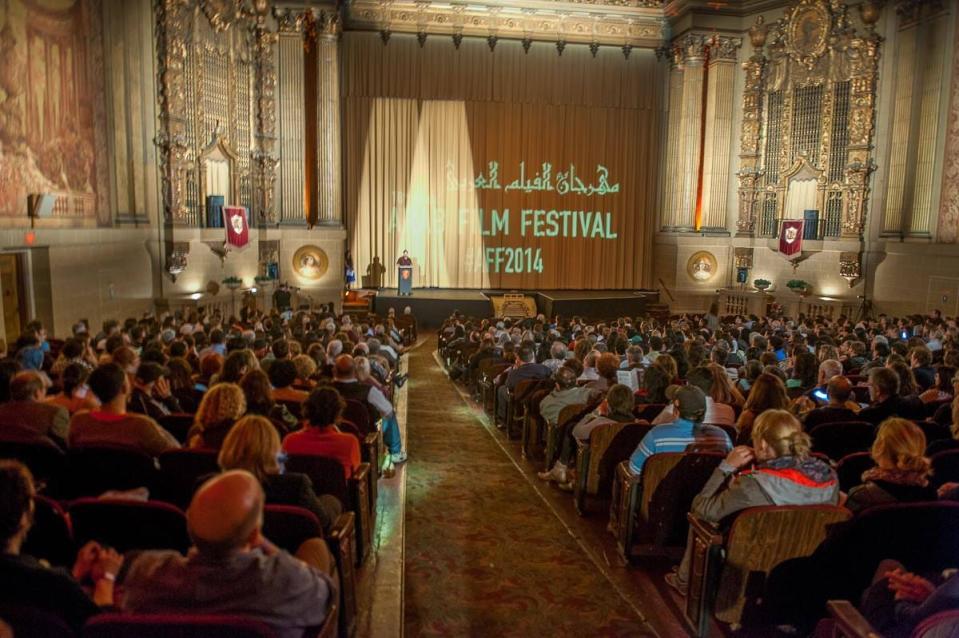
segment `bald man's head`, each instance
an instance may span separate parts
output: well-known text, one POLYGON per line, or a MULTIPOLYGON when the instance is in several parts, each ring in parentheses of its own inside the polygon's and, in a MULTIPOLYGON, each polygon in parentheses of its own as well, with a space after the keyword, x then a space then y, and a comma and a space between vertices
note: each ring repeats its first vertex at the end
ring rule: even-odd
POLYGON ((836 376, 829 380, 827 387, 827 394, 830 400, 836 404, 841 405, 848 401, 853 391, 853 386, 849 379, 843 376, 836 376))
POLYGON ((201 554, 217 557, 225 557, 240 549, 258 535, 262 522, 264 496, 262 488, 255 476, 244 470, 236 470, 223 473, 207 481, 196 492, 187 511, 188 530, 195 545, 201 554))
POLYGON ((355 365, 353 357, 347 353, 336 357, 334 364, 334 376, 339 379, 348 379, 355 376, 355 365))

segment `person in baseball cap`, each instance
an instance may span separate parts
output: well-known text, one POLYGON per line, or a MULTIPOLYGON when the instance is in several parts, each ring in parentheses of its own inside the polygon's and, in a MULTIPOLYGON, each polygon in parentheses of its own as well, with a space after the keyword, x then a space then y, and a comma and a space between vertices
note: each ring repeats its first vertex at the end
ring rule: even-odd
POLYGON ((666 396, 672 404, 672 412, 679 415, 674 421, 655 426, 646 434, 629 459, 629 472, 639 476, 647 460, 654 455, 664 453, 683 453, 692 446, 701 449, 713 449, 725 453, 732 449, 732 442, 728 434, 721 428, 703 423, 706 414, 707 402, 706 396, 702 389, 694 385, 670 385, 666 391, 666 396))
POLYGON ((706 409, 706 396, 702 389, 696 386, 690 385, 683 386, 677 385, 669 385, 665 392, 667 399, 674 403, 675 409, 681 418, 686 419, 695 423, 701 423, 705 415, 706 409))

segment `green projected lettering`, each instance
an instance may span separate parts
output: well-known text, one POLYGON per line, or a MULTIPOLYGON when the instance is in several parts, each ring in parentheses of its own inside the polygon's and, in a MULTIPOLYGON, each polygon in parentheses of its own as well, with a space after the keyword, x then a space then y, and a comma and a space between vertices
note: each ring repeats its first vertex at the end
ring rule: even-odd
MULTIPOLYGON (((612 213, 607 212, 591 211, 545 210, 523 209, 520 214, 519 236, 601 239, 611 240, 619 238, 613 227, 612 213)), ((491 209, 488 216, 481 208, 479 214, 482 233, 483 237, 510 236, 510 209, 499 210, 491 209)))
POLYGON ((455 164, 451 161, 447 165, 447 183, 449 191, 466 190, 471 187, 477 190, 486 190, 519 191, 528 194, 534 192, 555 192, 562 196, 572 193, 588 197, 620 193, 620 186, 618 182, 614 184, 609 184, 609 170, 605 165, 597 164, 594 182, 587 184, 578 176, 575 165, 571 163, 567 170, 556 171, 554 176, 553 163, 545 162, 541 164, 540 170, 528 175, 525 161, 519 162, 519 176, 504 187, 499 182, 499 161, 488 161, 486 172, 482 172, 473 180, 458 178, 455 164))
POLYGON ((543 263, 541 255, 541 249, 500 247, 490 247, 485 249, 486 264, 489 272, 510 274, 539 273, 543 273, 543 263))

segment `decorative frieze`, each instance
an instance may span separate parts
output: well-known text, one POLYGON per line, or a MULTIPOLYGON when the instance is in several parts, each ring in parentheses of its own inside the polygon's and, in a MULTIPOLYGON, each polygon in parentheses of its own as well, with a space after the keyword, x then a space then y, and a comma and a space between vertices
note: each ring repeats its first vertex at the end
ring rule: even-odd
POLYGON ((354 0, 350 5, 347 19, 350 29, 378 31, 382 34, 400 33, 453 36, 455 41, 465 36, 489 38, 493 47, 497 39, 507 39, 572 43, 653 48, 661 46, 666 22, 659 0, 569 0, 542 2, 518 12, 505 12, 501 3, 488 0, 467 4, 436 4, 421 0, 354 0))

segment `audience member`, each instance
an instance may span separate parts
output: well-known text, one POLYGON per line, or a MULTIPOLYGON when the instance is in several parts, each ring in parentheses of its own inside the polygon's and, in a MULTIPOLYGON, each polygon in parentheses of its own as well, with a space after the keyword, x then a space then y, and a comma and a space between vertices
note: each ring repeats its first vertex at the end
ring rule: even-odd
POLYGON ((305 422, 303 428, 284 437, 281 448, 288 454, 323 456, 336 459, 343 467, 345 477, 349 479, 360 464, 360 455, 359 442, 353 435, 340 432, 336 427, 345 406, 345 402, 336 389, 328 386, 322 386, 313 390, 303 404, 305 422))
POLYGON ((31 556, 20 553, 22 546, 33 524, 35 489, 32 476, 26 466, 17 461, 0 460, 0 541, 4 545, 0 559, 0 599, 6 605, 19 605, 33 607, 58 617, 78 634, 87 619, 99 612, 101 608, 114 605, 114 581, 124 559, 114 550, 90 541, 80 549, 71 572, 49 566, 31 556), (83 590, 83 584, 92 588, 90 596, 83 590))
POLYGON ((187 513, 188 530, 195 547, 185 556, 173 551, 145 551, 134 558, 119 584, 123 589, 122 609, 135 613, 179 613, 238 614, 269 624, 279 638, 301 638, 306 628, 322 625, 331 602, 336 600, 337 588, 331 576, 333 563, 323 539, 310 539, 301 546, 295 556, 279 549, 262 535, 264 492, 256 477, 242 470, 233 470, 212 478, 195 493, 187 513))
POLYGON ((113 362, 99 365, 89 376, 88 385, 101 404, 97 410, 77 412, 70 420, 68 442, 71 447, 106 445, 113 445, 131 448, 152 456, 157 456, 166 450, 178 448, 179 444, 172 435, 161 427, 151 418, 144 415, 126 412, 131 389, 130 381, 122 368, 113 362))
POLYGON ((864 483, 851 490, 844 504, 851 511, 858 513, 872 506, 900 502, 932 501, 937 499, 936 491, 929 483, 932 463, 925 457, 926 437, 920 428, 908 420, 893 417, 886 420, 881 424, 871 450, 871 456, 877 465, 862 475, 864 483))
POLYGON ((45 437, 62 446, 67 443, 70 415, 65 408, 45 401, 46 393, 46 382, 39 372, 32 370, 26 370, 16 374, 10 382, 10 401, 0 404, 0 439, 28 440, 34 437, 45 437))
POLYGON ((244 415, 247 409, 245 395, 239 385, 224 382, 216 384, 206 392, 194 417, 194 422, 187 435, 188 447, 218 450, 229 432, 238 419, 244 415))
POLYGON ((305 508, 314 513, 328 533, 342 509, 342 505, 336 497, 331 495, 316 495, 310 478, 306 474, 286 472, 284 466, 286 457, 281 447, 280 437, 270 420, 261 416, 248 415, 240 419, 228 433, 219 452, 218 463, 222 470, 246 470, 258 479, 264 491, 267 504, 293 505, 305 508))
MULTIPOLYGON (((717 523, 733 513, 752 507, 771 505, 798 505, 837 504, 840 494, 836 474, 828 464, 811 454, 811 440, 795 417, 785 410, 767 410, 756 419, 752 433, 752 447, 736 446, 716 469, 698 496, 693 501, 690 513, 707 521, 717 523), (744 469, 754 464, 754 469, 744 469)), ((688 543, 684 557, 678 569, 667 575, 666 582, 684 596, 688 584, 692 545, 688 543)))
POLYGON ((656 453, 669 452, 683 452, 691 445, 696 445, 701 448, 714 448, 725 452, 731 448, 732 444, 727 433, 721 429, 712 425, 703 424, 707 409, 708 398, 700 387, 693 385, 687 386, 670 386, 666 393, 671 403, 669 407, 675 416, 673 420, 657 426, 647 433, 629 459, 629 470, 634 474, 639 475, 647 459, 656 453))

